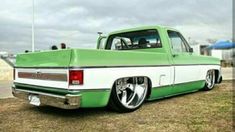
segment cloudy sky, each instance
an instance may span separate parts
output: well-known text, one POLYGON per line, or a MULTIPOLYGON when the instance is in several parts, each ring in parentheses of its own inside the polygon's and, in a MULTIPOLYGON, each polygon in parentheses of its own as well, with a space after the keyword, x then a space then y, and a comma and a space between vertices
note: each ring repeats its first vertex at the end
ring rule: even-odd
MULTIPOLYGON (((206 42, 206 39, 232 39, 232 0, 144 0, 96 0, 58 0, 54 1, 44 0, 35 0, 35 48, 39 50, 48 49, 52 45, 64 42, 70 47, 83 48, 95 48, 98 30, 106 34, 112 31, 127 28, 145 25, 164 25, 173 27, 181 31, 186 38, 190 37, 191 39, 201 43, 206 42)), ((32 7, 32 0, 1 0, 0 9, 0 51, 6 51, 12 53, 20 53, 27 49, 31 50, 31 37, 32 7)))

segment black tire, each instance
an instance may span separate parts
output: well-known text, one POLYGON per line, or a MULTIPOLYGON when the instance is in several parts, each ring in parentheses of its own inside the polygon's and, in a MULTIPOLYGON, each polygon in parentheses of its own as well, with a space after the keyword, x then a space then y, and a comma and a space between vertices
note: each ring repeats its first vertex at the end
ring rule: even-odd
MULTIPOLYGON (((120 100, 120 98, 117 92, 117 81, 116 81, 113 86, 112 90, 111 91, 110 99, 108 105, 109 109, 110 107, 111 109, 121 113, 132 112, 138 109, 142 106, 143 103, 146 98, 146 96, 148 91, 148 87, 146 87, 146 90, 145 88, 142 98, 141 96, 141 100, 136 106, 132 107, 131 108, 124 105, 123 104, 120 100)), ((133 95, 133 96, 137 96, 137 94, 133 95)), ((136 97, 132 97, 134 98, 136 97)))
POLYGON ((215 71, 213 70, 209 70, 207 73, 205 81, 205 85, 203 89, 207 91, 212 90, 214 88, 216 81, 215 71))

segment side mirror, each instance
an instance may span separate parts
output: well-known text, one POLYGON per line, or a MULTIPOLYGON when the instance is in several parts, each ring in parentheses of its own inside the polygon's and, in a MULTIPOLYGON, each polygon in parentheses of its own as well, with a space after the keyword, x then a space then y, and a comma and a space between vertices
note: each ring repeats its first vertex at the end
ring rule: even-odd
POLYGON ((193 53, 193 48, 189 48, 189 52, 192 53, 193 53))

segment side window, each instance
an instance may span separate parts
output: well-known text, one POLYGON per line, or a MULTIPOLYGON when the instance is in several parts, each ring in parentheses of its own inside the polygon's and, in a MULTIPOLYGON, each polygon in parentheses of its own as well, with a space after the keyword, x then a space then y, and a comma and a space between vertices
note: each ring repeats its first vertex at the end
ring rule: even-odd
POLYGON ((106 49, 117 50, 131 50, 138 49, 155 48, 162 48, 161 40, 160 39, 160 35, 159 35, 157 30, 153 29, 148 29, 150 30, 144 30, 128 32, 125 32, 111 35, 108 39, 107 42, 106 49))
POLYGON ((168 31, 168 35, 171 43, 172 49, 174 52, 188 52, 188 48, 186 43, 184 39, 183 38, 180 33, 173 31, 168 31))

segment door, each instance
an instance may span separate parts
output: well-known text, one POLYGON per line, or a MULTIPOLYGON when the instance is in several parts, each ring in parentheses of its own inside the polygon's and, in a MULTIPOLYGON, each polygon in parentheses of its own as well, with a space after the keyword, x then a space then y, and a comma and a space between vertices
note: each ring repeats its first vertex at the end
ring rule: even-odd
POLYGON ((173 84, 174 82, 173 91, 171 91, 175 94, 180 93, 182 93, 195 90, 198 88, 197 81, 199 80, 200 76, 200 68, 202 67, 196 64, 195 65, 194 57, 192 54, 192 50, 185 39, 184 38, 179 32, 175 31, 168 31, 169 40, 171 45, 172 59, 174 70, 174 79, 173 84))

